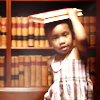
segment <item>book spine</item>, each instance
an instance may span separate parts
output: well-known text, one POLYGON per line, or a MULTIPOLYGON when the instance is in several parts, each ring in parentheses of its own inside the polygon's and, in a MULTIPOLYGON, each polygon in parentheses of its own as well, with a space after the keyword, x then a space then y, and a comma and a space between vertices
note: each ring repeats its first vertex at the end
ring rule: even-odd
POLYGON ((28 22, 29 18, 27 17, 22 17, 22 47, 28 47, 28 24, 29 20, 28 22))
POLYGON ((39 28, 39 23, 35 22, 34 23, 34 29, 35 27, 34 32, 34 47, 39 47, 40 43, 40 42, 39 39, 40 41, 39 37, 40 33, 39 28))
POLYGON ((24 76, 25 84, 24 82, 25 86, 26 87, 30 87, 31 85, 31 80, 30 76, 31 78, 31 73, 30 60, 30 56, 25 56, 25 61, 24 66, 25 64, 24 72, 24 76))
POLYGON ((82 16, 80 16, 78 17, 82 25, 84 26, 84 17, 82 16))
POLYGON ((0 88, 1 86, 1 55, 0 57, 0 88))
POLYGON ((44 23, 40 23, 40 47, 45 47, 45 36, 44 27, 44 23))
POLYGON ((47 56, 42 56, 42 86, 47 86, 48 84, 48 73, 47 60, 47 56))
POLYGON ((16 47, 16 32, 17 34, 16 27, 16 17, 12 17, 11 20, 11 45, 12 47, 16 47))
POLYGON ((15 85, 15 57, 13 55, 11 58, 11 87, 14 87, 15 85))
POLYGON ((18 87, 19 85, 19 57, 17 56, 15 56, 15 87, 18 87))
POLYGON ((96 17, 94 16, 90 16, 90 47, 96 47, 96 17))
POLYGON ((28 41, 28 45, 29 47, 33 47, 34 45, 34 23, 29 17, 29 32, 28 41))
POLYGON ((36 56, 34 55, 30 55, 31 61, 31 86, 35 86, 36 84, 36 56))
POLYGON ((90 41, 89 43, 90 39, 90 17, 88 16, 84 16, 84 28, 86 32, 87 36, 88 46, 90 46, 90 41))
POLYGON ((50 47, 50 46, 49 42, 47 38, 45 38, 45 47, 50 47))
POLYGON ((90 70, 91 76, 91 80, 94 86, 95 86, 95 76, 96 72, 95 69, 96 65, 96 61, 95 57, 90 57, 90 70))
POLYGON ((0 15, 0 48, 2 46, 1 35, 1 19, 2 17, 0 15))
POLYGON ((0 87, 4 87, 5 86, 5 82, 4 79, 5 73, 4 69, 6 68, 4 68, 5 62, 5 58, 6 57, 2 56, 0 58, 1 62, 0 60, 0 87))
POLYGON ((41 86, 42 84, 42 66, 41 68, 42 62, 42 55, 36 55, 36 86, 41 86))
POLYGON ((6 47, 6 38, 7 26, 7 17, 2 17, 1 20, 1 38, 2 44, 1 45, 2 47, 6 47))
MULTIPOLYGON (((51 66, 48 66, 48 86, 51 86, 53 82, 53 79, 51 66)), ((48 60, 50 57, 51 56, 48 56, 48 60)))
POLYGON ((24 56, 21 56, 20 54, 19 59, 19 87, 24 87, 24 56))
POLYGON ((17 25, 17 29, 16 27, 17 34, 16 32, 17 36, 17 47, 22 47, 22 17, 16 17, 17 23, 16 22, 17 25))

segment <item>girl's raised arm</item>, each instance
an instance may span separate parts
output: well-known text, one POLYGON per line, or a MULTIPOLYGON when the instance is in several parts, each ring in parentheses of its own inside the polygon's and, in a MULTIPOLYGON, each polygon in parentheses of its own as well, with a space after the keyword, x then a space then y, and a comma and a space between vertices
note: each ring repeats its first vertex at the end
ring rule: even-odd
POLYGON ((71 21, 73 26, 73 30, 75 34, 75 38, 77 42, 77 50, 81 58, 86 58, 87 56, 87 45, 88 47, 87 39, 87 35, 84 28, 79 19, 77 15, 77 10, 75 9, 68 9, 68 12, 67 12, 71 21))

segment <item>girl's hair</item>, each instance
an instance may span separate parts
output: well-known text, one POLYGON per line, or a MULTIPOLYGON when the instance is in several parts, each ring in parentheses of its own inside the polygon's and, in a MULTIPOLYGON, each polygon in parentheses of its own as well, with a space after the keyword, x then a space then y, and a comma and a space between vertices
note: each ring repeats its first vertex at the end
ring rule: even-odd
POLYGON ((56 25, 64 23, 68 24, 70 30, 72 34, 72 38, 74 35, 72 24, 70 19, 64 19, 66 20, 62 20, 49 23, 46 23, 44 27, 45 29, 45 34, 47 37, 49 32, 50 34, 52 30, 56 25))

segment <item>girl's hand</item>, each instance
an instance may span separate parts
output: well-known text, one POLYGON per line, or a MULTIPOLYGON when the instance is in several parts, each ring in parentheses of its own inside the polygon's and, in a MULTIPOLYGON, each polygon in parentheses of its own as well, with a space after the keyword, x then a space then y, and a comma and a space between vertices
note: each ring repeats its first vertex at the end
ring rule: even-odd
POLYGON ((67 11, 68 15, 70 19, 77 18, 78 18, 77 13, 77 9, 75 8, 71 9, 73 8, 69 8, 67 11))

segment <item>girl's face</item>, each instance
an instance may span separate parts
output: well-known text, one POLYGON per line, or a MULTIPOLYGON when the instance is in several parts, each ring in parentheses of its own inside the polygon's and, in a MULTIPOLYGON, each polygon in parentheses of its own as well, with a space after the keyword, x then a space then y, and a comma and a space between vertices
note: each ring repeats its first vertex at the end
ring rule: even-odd
POLYGON ((68 24, 62 23, 64 24, 60 24, 54 27, 51 33, 51 34, 48 35, 48 38, 50 43, 58 53, 63 54, 67 54, 67 53, 71 51, 69 50, 71 50, 73 45, 72 34, 69 28, 68 24))

